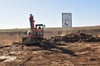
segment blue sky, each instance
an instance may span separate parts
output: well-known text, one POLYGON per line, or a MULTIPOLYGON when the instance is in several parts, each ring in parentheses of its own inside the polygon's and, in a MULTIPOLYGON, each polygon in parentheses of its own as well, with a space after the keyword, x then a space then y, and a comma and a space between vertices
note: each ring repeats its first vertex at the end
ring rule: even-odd
POLYGON ((0 29, 5 28, 26 28, 30 26, 29 21, 29 15, 31 12, 34 16, 36 23, 35 21, 36 25, 38 23, 42 23, 46 25, 46 27, 61 27, 62 25, 62 15, 61 17, 62 12, 67 12, 65 13, 71 12, 72 14, 72 19, 73 27, 84 26, 91 26, 100 25, 100 0, 0 0, 0 29))

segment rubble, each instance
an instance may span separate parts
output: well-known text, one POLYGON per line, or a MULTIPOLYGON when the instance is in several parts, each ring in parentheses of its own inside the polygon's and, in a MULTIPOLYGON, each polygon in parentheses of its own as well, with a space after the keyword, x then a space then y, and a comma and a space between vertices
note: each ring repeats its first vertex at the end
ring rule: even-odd
POLYGON ((50 38, 50 40, 52 40, 56 42, 62 42, 60 41, 69 42, 100 42, 100 37, 94 36, 90 34, 84 33, 71 33, 61 36, 55 36, 50 38))

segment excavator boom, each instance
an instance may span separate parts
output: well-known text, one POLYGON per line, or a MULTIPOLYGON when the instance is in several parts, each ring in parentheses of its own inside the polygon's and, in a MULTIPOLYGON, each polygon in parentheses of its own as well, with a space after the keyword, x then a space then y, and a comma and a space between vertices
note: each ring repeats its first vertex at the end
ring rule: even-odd
POLYGON ((34 34, 34 18, 32 14, 31 13, 29 18, 30 24, 31 32, 31 36, 35 35, 34 34))

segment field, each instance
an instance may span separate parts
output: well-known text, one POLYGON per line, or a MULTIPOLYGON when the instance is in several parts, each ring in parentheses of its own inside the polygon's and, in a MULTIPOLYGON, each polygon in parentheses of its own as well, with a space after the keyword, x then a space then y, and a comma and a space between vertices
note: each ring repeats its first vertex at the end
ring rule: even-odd
MULTIPOLYGON (((44 38, 50 39, 49 40, 46 44, 48 45, 44 46, 38 45, 30 46, 25 46, 22 44, 21 43, 21 39, 24 35, 25 37, 26 31, 29 29, 10 29, 0 30, 0 66, 100 66, 100 26, 95 26, 91 27, 76 27, 63 29, 61 28, 45 28, 45 34, 44 38), (61 36, 61 37, 63 36, 67 34, 69 34, 68 35, 72 33, 77 35, 79 33, 77 32, 85 33, 97 38, 95 42, 94 40, 88 42, 83 40, 79 41, 70 42, 64 41, 55 41, 50 37, 61 36), (18 43, 19 41, 19 45, 18 43)), ((75 40, 77 38, 76 36, 75 40)), ((88 37, 84 38, 87 39, 87 38, 88 37)))

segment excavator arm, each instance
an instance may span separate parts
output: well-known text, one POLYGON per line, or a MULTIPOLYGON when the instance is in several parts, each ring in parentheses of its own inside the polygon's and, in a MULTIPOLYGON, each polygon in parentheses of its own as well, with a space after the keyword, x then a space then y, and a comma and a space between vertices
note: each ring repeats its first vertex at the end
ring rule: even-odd
POLYGON ((31 37, 35 36, 34 35, 34 18, 32 14, 31 13, 29 19, 30 23, 31 33, 31 37))

